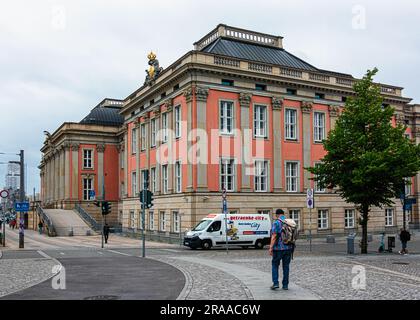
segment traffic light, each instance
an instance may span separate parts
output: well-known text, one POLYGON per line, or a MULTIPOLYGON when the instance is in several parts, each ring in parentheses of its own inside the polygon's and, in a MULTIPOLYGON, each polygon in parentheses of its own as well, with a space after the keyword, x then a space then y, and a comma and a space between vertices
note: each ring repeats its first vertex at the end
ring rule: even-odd
POLYGON ((153 194, 151 191, 147 190, 142 190, 140 194, 140 196, 141 208, 144 209, 153 207, 153 194))
POLYGON ((103 202, 102 203, 102 215, 109 215, 107 214, 111 213, 111 206, 110 202, 106 201, 105 201, 103 202))

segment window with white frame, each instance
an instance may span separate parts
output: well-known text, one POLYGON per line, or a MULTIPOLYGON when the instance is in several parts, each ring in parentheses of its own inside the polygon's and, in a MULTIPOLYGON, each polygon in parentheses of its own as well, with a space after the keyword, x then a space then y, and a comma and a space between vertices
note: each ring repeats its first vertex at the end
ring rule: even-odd
POLYGON ((155 118, 153 118, 150 123, 151 125, 151 147, 155 147, 156 146, 156 142, 157 130, 158 130, 157 126, 157 122, 155 118))
POLYGON ((385 226, 394 226, 394 209, 385 209, 385 226))
POLYGON ((345 212, 344 218, 344 222, 345 228, 355 228, 355 210, 353 209, 346 209, 345 212))
POLYGON ((144 151, 146 148, 146 126, 145 124, 141 124, 140 128, 141 140, 141 151, 144 151))
POLYGON ((172 232, 177 233, 181 232, 180 231, 180 225, 179 212, 177 211, 173 211, 172 214, 172 232))
POLYGON ((297 140, 297 113, 296 109, 287 109, 286 107, 285 112, 285 138, 291 140, 297 140))
POLYGON ((134 210, 130 210, 130 228, 134 229, 136 225, 135 212, 134 210))
POLYGON ((166 231, 166 222, 165 211, 160 211, 159 216, 159 230, 162 231, 166 231))
POLYGON ((257 213, 260 214, 270 214, 271 210, 269 209, 263 209, 261 210, 257 210, 257 213))
POLYGON ((268 190, 268 161, 262 160, 259 160, 255 161, 255 173, 254 177, 255 191, 263 192, 267 192, 268 190))
POLYGON ((219 122, 220 128, 220 132, 224 134, 233 134, 234 116, 233 112, 234 112, 233 102, 229 101, 222 101, 220 102, 219 115, 220 120, 219 122))
POLYGON ((286 191, 289 192, 298 192, 299 184, 299 163, 297 162, 286 162, 286 191))
POLYGON ((329 222, 328 215, 328 210, 324 209, 320 209, 322 210, 318 210, 318 228, 319 230, 328 229, 329 222))
POLYGON ((150 173, 151 187, 150 185, 151 189, 151 193, 152 192, 154 193, 156 190, 156 168, 154 167, 155 168, 151 168, 150 173))
POLYGON ((319 112, 314 112, 314 119, 313 117, 314 125, 313 123, 314 131, 314 141, 317 142, 323 142, 321 141, 325 139, 325 113, 319 112))
POLYGON ((238 214, 238 210, 229 210, 228 214, 233 215, 238 214))
MULTIPOLYGON (((319 184, 315 179, 314 182, 314 190, 315 192, 319 192, 321 193, 325 192, 325 188, 321 188, 319 185, 319 184)), ((316 168, 317 167, 321 165, 321 163, 316 163, 314 164, 316 168)))
POLYGON ((147 170, 142 170, 141 173, 141 184, 142 190, 146 190, 147 188, 146 182, 147 176, 147 170))
POLYGON ((221 159, 220 168, 220 176, 221 190, 232 191, 234 191, 235 185, 234 183, 235 177, 234 159, 221 159))
POLYGON ((405 178, 405 195, 408 196, 412 194, 412 186, 411 182, 412 182, 411 178, 405 178))
POLYGON ((182 177, 181 162, 179 161, 178 160, 175 164, 175 192, 180 193, 182 192, 182 177))
POLYGON ((153 211, 149 211, 149 230, 154 230, 154 213, 153 211))
POLYGON ((297 230, 300 230, 300 210, 296 209, 292 209, 290 210, 289 211, 289 218, 294 220, 297 226, 297 230))
POLYGON ((139 230, 143 230, 143 216, 141 211, 138 211, 138 228, 139 230))
POLYGON ((254 108, 254 136, 257 137, 262 137, 266 138, 268 136, 267 131, 268 133, 267 126, 267 107, 263 105, 255 105, 254 108))
POLYGON ((132 172, 131 187, 132 185, 132 196, 134 197, 136 196, 138 191, 137 188, 137 174, 136 172, 132 172))
POLYGON ((162 128, 161 132, 162 136, 161 141, 162 139, 162 143, 166 143, 168 139, 168 115, 167 113, 163 113, 162 116, 162 128))
POLYGON ((135 128, 134 127, 131 131, 131 148, 132 154, 136 154, 137 152, 137 129, 135 128))
POLYGON ((181 136, 181 105, 180 107, 179 105, 174 107, 175 125, 175 138, 180 138, 181 136))
POLYGON ((83 152, 83 168, 86 169, 92 169, 93 167, 93 150, 91 149, 84 149, 83 152))
POLYGON ((93 179, 91 178, 83 178, 83 200, 90 200, 90 192, 93 191, 93 179))
POLYGON ((162 165, 162 191, 164 194, 168 193, 168 165, 162 165))

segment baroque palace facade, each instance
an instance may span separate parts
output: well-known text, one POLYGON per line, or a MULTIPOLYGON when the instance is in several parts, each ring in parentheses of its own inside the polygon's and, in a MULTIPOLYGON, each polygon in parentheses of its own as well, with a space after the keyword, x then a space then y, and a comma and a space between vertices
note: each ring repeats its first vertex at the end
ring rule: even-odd
MULTIPOLYGON (((194 48, 165 69, 161 68, 155 54, 149 53, 149 67, 144 85, 123 100, 106 99, 78 124, 65 123, 53 134, 48 136, 42 149, 41 176, 43 205, 49 207, 72 208, 76 205, 93 211, 89 195, 92 189, 100 199, 105 188, 105 198, 113 203, 113 219, 128 233, 139 233, 142 225, 139 196, 147 169, 150 177, 150 189, 154 194, 154 207, 145 211, 145 228, 148 238, 177 239, 185 229, 190 228, 208 214, 221 212, 222 204, 221 192, 226 188, 229 212, 245 213, 270 212, 281 207, 297 221, 301 232, 320 235, 356 232, 360 228, 357 223, 358 213, 352 205, 345 202, 331 190, 319 190, 304 167, 316 165, 325 153, 321 142, 333 127, 345 103, 346 97, 353 95, 352 87, 355 80, 351 75, 318 69, 286 51, 283 47, 281 37, 241 29, 221 24, 194 44, 194 48), (310 215, 306 205, 306 192, 307 188, 315 188, 315 208, 310 215)), ((395 107, 394 123, 407 124, 406 136, 420 144, 420 105, 410 105, 411 99, 402 96, 402 87, 380 84, 385 103, 395 107)), ((394 231, 404 223, 400 200, 396 199, 394 207, 372 209, 369 225, 370 232, 394 231)), ((406 192, 420 200, 420 174, 407 187, 406 192)), ((419 226, 419 206, 415 205, 407 217, 411 227, 419 226)))

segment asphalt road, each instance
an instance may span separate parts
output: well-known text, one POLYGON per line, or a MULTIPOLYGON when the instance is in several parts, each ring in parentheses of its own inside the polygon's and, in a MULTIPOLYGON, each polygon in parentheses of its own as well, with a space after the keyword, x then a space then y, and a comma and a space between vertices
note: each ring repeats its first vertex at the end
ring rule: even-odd
MULTIPOLYGON (((167 264, 152 259, 127 256, 105 250, 84 250, 68 251, 63 250, 57 251, 51 256, 60 256, 57 260, 65 267, 66 289, 62 290, 52 289, 52 278, 32 287, 3 298, 9 300, 75 300, 92 299, 105 300, 109 299, 138 300, 173 300, 177 298, 185 285, 185 278, 182 272, 167 264)), ((16 258, 22 254, 9 251, 2 259, 16 258)), ((25 253, 25 257, 37 255, 36 251, 25 253)))

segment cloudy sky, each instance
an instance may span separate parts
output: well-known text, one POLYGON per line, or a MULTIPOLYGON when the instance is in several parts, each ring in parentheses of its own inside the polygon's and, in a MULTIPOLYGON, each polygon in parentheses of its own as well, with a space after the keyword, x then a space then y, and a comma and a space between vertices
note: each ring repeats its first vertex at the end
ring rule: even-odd
MULTIPOLYGON (((269 1, 229 0, 173 0, 169 1, 87 0, 36 1, 0 0, 0 122, 0 152, 16 152, 25 149, 28 169, 27 190, 31 192, 34 187, 39 191, 39 173, 37 167, 41 158, 40 149, 44 141, 43 130, 53 131, 64 121, 79 122, 103 97, 124 98, 143 83, 147 64, 146 55, 152 48, 157 54, 163 68, 193 48, 193 43, 220 23, 283 36, 285 49, 319 68, 348 73, 360 78, 367 69, 376 66, 381 70, 375 81, 405 87, 404 94, 420 104, 420 91, 418 76, 420 67, 420 2, 411 0, 389 1, 361 0, 355 1, 273 0, 269 1)), ((0 187, 4 182, 6 166, 0 165, 0 187)), ((0 162, 18 159, 10 155, 0 155, 0 162)))

